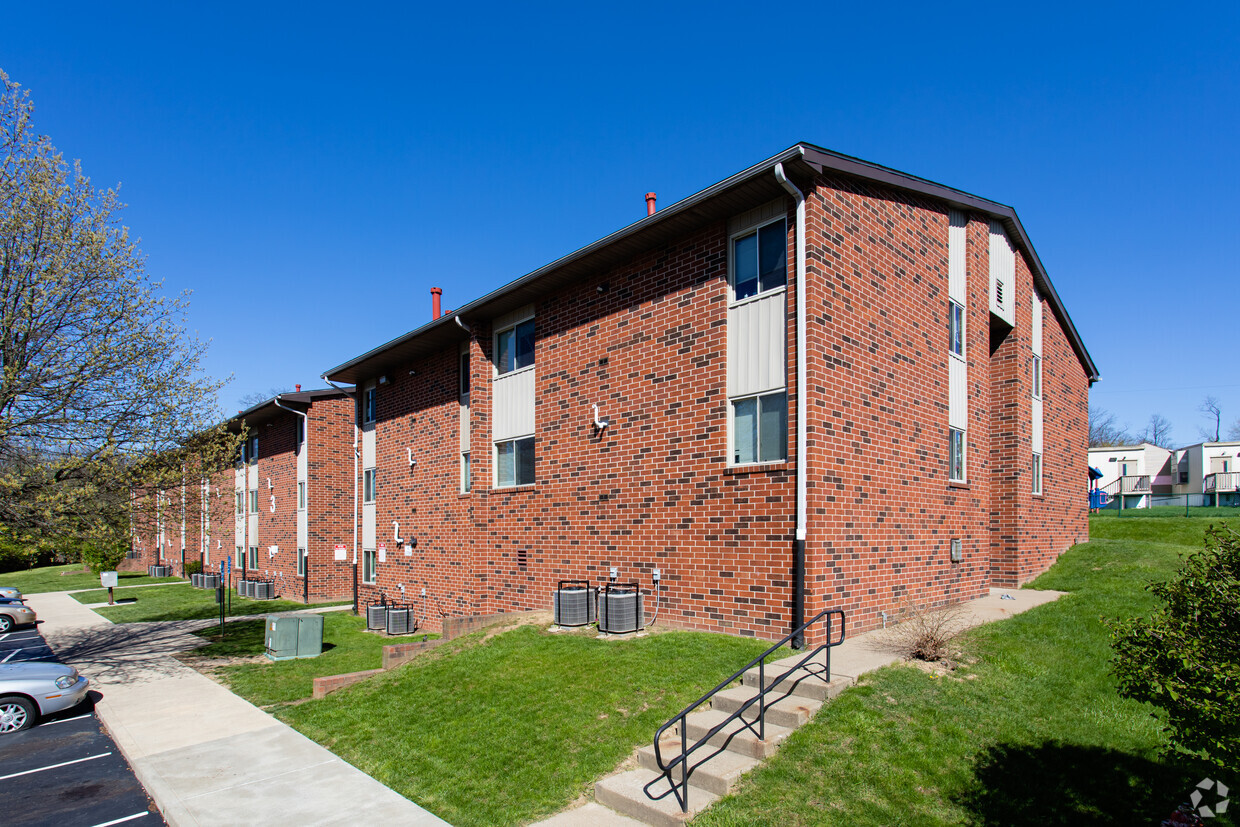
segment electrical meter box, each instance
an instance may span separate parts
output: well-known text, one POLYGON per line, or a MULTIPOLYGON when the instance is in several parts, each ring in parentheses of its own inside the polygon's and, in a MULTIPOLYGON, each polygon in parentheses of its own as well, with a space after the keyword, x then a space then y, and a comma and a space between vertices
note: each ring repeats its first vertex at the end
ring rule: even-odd
POLYGON ((317 657, 322 651, 323 619, 321 615, 304 615, 289 614, 267 616, 265 624, 265 640, 266 656, 273 661, 317 657))

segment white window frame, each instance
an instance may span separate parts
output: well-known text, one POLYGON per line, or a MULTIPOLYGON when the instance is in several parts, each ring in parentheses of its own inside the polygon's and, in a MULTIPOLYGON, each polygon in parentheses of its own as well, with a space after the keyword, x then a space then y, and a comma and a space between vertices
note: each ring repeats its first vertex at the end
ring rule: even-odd
POLYGON ((306 435, 306 419, 302 416, 295 416, 295 441, 297 446, 299 447, 305 443, 306 435))
POLYGON ((461 453, 461 493, 470 493, 472 485, 471 451, 466 451, 461 453))
POLYGON ((244 492, 239 490, 235 492, 235 516, 241 516, 245 514, 245 502, 246 498, 244 492))
POLYGON ((373 585, 377 583, 377 553, 375 549, 363 549, 362 556, 362 583, 369 585, 373 585))
POLYGON ((249 554, 247 570, 252 571, 257 571, 258 567, 258 556, 259 546, 249 546, 248 552, 249 554))
POLYGON ((789 416, 788 407, 788 395, 785 388, 728 398, 728 466, 733 467, 749 467, 784 463, 788 461, 789 416), (757 459, 750 461, 736 461, 736 429, 735 424, 737 403, 753 399, 757 400, 757 430, 755 436, 755 455, 760 458, 762 454, 761 435, 761 427, 762 399, 776 396, 784 396, 784 437, 782 445, 782 457, 775 459, 757 459))
POLYGON ((373 386, 364 389, 362 394, 361 415, 361 423, 364 425, 374 423, 377 417, 377 388, 373 386))
POLYGON ((966 483, 968 479, 967 466, 967 432, 963 429, 949 427, 948 462, 948 476, 949 482, 958 483, 966 483), (959 451, 959 457, 960 477, 953 476, 955 472, 957 447, 959 451), (957 438, 959 443, 957 446, 957 438))
POLYGON ((493 366, 496 377, 506 376, 535 368, 537 363, 537 331, 535 315, 531 314, 496 331, 493 336, 493 366), (518 329, 527 324, 532 325, 532 336, 531 360, 529 364, 516 366, 516 346, 518 329), (501 370, 500 353, 500 341, 502 337, 511 332, 513 339, 513 358, 514 366, 506 370, 501 370))
POLYGON ((368 504, 377 502, 377 468, 373 467, 363 470, 363 503, 368 504))
POLYGON ((493 469, 494 487, 498 489, 507 489, 535 485, 537 478, 537 451, 534 435, 527 435, 494 442, 493 455, 493 469), (518 479, 518 473, 520 466, 517 455, 517 444, 528 440, 531 444, 534 455, 534 478, 524 483, 518 479), (502 483, 499 476, 500 472, 500 447, 509 444, 513 445, 514 463, 514 481, 510 483, 502 483))
POLYGON ((258 454, 258 436, 250 437, 249 444, 250 448, 249 449, 247 458, 250 463, 257 462, 258 454))
POLYGON ((307 504, 307 483, 303 481, 298 481, 298 510, 302 511, 306 510, 307 504))
POLYGON ((242 545, 235 546, 234 567, 238 570, 242 569, 245 558, 245 550, 242 545))
POLYGON ((251 488, 249 491, 249 507, 248 514, 258 514, 258 488, 251 488))
POLYGON ((1041 399, 1043 395, 1043 382, 1042 357, 1038 354, 1033 354, 1031 362, 1031 373, 1032 395, 1034 399, 1041 399))
POLYGON ((1035 495, 1043 495, 1043 466, 1044 462, 1042 452, 1033 452, 1031 461, 1032 465, 1032 493, 1035 495))
POLYGON ((964 306, 954 300, 949 300, 949 353, 960 359, 964 360, 966 324, 964 306), (960 349, 956 350, 957 343, 960 349))
POLYGON ((788 282, 788 258, 787 254, 788 228, 786 216, 780 216, 771 220, 752 225, 729 235, 727 254, 728 258, 728 291, 730 304, 734 305, 785 290, 788 282), (760 243, 756 252, 759 257, 756 290, 754 294, 741 298, 736 297, 736 242, 752 235, 759 239, 762 230, 777 223, 783 225, 784 255, 784 279, 782 284, 762 290, 760 263, 761 248, 760 243))
POLYGON ((301 577, 305 577, 306 575, 307 551, 305 547, 299 547, 297 550, 297 576, 301 577))

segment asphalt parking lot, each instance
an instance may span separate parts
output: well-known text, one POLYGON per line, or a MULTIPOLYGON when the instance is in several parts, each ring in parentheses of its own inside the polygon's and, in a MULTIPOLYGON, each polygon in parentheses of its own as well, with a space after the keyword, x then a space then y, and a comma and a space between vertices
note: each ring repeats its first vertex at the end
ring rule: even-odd
MULTIPOLYGON (((119 824, 164 825, 164 821, 93 710, 93 701, 89 700, 76 707, 40 720, 34 727, 15 734, 0 735, 0 821, 6 824, 55 824, 59 827, 102 827, 119 824)), ((0 636, 0 664, 34 660, 53 661, 58 660, 37 629, 22 627, 0 636)))

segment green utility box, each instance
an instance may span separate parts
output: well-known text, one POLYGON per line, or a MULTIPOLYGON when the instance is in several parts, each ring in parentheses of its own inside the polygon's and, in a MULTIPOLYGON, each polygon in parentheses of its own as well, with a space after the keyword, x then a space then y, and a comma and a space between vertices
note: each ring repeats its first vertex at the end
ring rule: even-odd
POLYGON ((265 638, 266 656, 273 661, 315 657, 322 653, 323 617, 317 614, 301 615, 297 614, 268 615, 265 624, 265 638))

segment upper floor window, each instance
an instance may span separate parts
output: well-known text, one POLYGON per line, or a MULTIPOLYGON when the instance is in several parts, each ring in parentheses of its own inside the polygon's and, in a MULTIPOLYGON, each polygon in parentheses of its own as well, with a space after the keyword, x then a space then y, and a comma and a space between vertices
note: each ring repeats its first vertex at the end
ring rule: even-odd
POLYGON ((251 437, 248 444, 247 459, 251 462, 257 461, 258 455, 258 437, 251 437))
POLYGON ((370 387, 363 392, 362 403, 362 424, 375 423, 377 402, 376 396, 377 392, 376 388, 370 387))
POLYGON ((786 392, 780 391, 775 393, 732 400, 732 415, 733 465, 784 461, 787 455, 787 409, 786 392))
POLYGON ((1041 398, 1042 394, 1042 358, 1038 355, 1032 356, 1031 370, 1032 392, 1033 397, 1037 398, 1041 398))
POLYGON ((964 327, 964 308, 955 301, 949 301, 949 348, 951 353, 963 357, 964 327))
POLYGON ((303 511, 306 507, 306 482, 298 482, 298 509, 303 511))
POLYGON ((301 416, 296 416, 296 435, 295 437, 297 445, 299 446, 305 442, 305 418, 301 416))
POLYGON ((467 352, 460 354, 459 375, 459 394, 462 396, 468 395, 470 391, 470 354, 467 352))
POLYGON ((733 238, 732 245, 731 265, 733 300, 739 300, 782 287, 786 284, 787 235, 785 219, 780 219, 733 238))
POLYGON ((496 358, 497 374, 501 375, 534 365, 534 319, 529 319, 496 334, 496 358))
POLYGON ((363 476, 363 502, 368 503, 376 502, 377 496, 377 468, 364 469, 363 476))
POLYGON ((467 451, 462 453, 461 470, 461 491, 464 493, 470 493, 472 483, 471 476, 471 465, 470 452, 467 451))
POLYGON ((249 489, 249 513, 254 514, 258 513, 258 489, 249 489))

